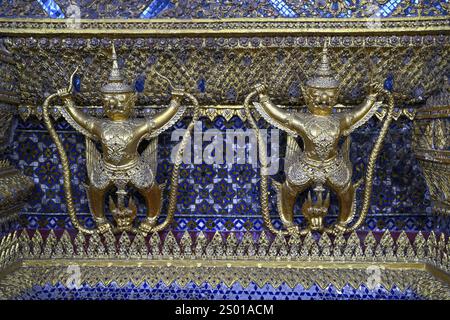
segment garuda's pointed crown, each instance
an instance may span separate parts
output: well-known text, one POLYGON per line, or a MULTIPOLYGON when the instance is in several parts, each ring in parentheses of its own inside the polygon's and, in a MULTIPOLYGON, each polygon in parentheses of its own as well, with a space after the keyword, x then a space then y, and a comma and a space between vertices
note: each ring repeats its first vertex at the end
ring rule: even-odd
POLYGON ((135 92, 132 86, 128 85, 122 75, 118 66, 117 57, 114 44, 113 42, 112 47, 112 68, 108 79, 108 83, 101 88, 101 93, 124 93, 135 92))
POLYGON ((318 67, 315 72, 312 78, 308 79, 305 86, 321 89, 333 89, 339 87, 339 83, 335 76, 335 74, 331 66, 328 55, 328 50, 326 44, 325 44, 322 51, 322 55, 321 60, 318 67))

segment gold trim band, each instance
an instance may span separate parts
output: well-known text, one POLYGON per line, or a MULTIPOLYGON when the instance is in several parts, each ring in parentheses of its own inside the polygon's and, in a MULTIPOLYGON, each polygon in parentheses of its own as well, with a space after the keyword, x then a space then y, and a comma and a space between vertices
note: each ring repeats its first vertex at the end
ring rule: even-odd
POLYGON ((373 27, 373 19, 365 18, 358 19, 320 18, 306 18, 288 19, 248 18, 215 20, 211 19, 195 19, 191 20, 177 19, 153 19, 149 20, 139 19, 104 19, 100 20, 84 19, 77 21, 79 28, 73 28, 73 19, 16 19, 0 18, 0 34, 17 35, 75 35, 142 36, 173 36, 177 37, 196 36, 271 35, 328 35, 359 34, 363 35, 382 34, 423 34, 448 33, 450 29, 448 22, 448 17, 414 17, 412 18, 384 18, 380 20, 379 27, 373 27))

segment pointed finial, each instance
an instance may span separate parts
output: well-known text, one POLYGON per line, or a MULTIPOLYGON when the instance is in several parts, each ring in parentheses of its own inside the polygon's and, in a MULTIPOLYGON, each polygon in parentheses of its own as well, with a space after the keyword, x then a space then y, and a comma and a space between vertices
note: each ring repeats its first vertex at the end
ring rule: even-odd
POLYGON ((324 41, 324 45, 322 50, 322 54, 321 61, 322 65, 329 64, 328 54, 328 50, 327 41, 324 41))
POLYGON ((119 69, 118 66, 117 60, 117 56, 115 48, 115 45, 113 41, 112 43, 112 54, 113 66, 113 70, 115 69, 119 69))
POLYGON ((338 88, 340 83, 336 80, 334 71, 332 69, 331 64, 329 60, 328 53, 328 48, 327 43, 329 39, 324 40, 324 45, 322 49, 319 65, 314 74, 313 77, 306 82, 306 86, 321 89, 338 88))
POLYGON ((112 62, 112 69, 109 78, 110 83, 111 81, 114 82, 123 81, 123 78, 120 72, 117 60, 117 56, 114 43, 113 41, 112 46, 112 52, 111 56, 112 62))
POLYGON ((121 74, 118 64, 116 51, 115 46, 113 41, 112 44, 112 52, 111 56, 112 62, 112 68, 108 79, 108 83, 102 87, 101 92, 106 93, 121 93, 134 92, 134 89, 129 85, 125 83, 125 80, 121 74))

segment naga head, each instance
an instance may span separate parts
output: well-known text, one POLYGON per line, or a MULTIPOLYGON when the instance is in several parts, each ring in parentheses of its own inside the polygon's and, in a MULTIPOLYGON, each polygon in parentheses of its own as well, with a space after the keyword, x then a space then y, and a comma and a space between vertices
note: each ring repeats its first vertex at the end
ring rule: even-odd
POLYGON ((336 79, 328 58, 326 44, 323 49, 320 63, 313 77, 307 80, 304 88, 302 88, 308 110, 312 113, 318 115, 327 115, 331 114, 333 108, 337 102, 339 87, 339 83, 336 79))
POLYGON ((114 45, 113 43, 112 50, 112 58, 113 62, 112 69, 109 76, 108 83, 101 88, 103 104, 106 115, 113 121, 119 121, 128 119, 130 116, 134 107, 136 99, 135 92, 132 86, 126 84, 124 79, 120 72, 117 61, 117 57, 114 45))

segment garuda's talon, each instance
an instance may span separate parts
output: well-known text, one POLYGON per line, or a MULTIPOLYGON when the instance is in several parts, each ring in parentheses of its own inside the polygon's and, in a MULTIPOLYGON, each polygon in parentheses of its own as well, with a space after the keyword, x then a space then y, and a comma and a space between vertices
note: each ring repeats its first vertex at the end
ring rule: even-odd
POLYGON ((61 96, 59 97, 64 98, 71 95, 71 93, 66 89, 59 89, 57 92, 58 96, 61 96))
POLYGON ((138 230, 145 235, 151 233, 152 233, 153 229, 154 228, 150 226, 143 223, 139 226, 138 230))
POLYGON ((143 220, 139 226, 139 230, 140 230, 145 233, 151 233, 156 225, 157 221, 157 219, 158 218, 154 217, 153 218, 147 217, 144 221, 143 220))
POLYGON ((261 94, 265 93, 267 89, 266 86, 260 83, 259 83, 254 86, 255 91, 259 93, 260 94, 261 94))
POLYGON ((185 95, 185 92, 184 88, 180 87, 175 87, 172 91, 172 95, 175 96, 180 96, 180 97, 185 95))
POLYGON ((369 94, 375 96, 379 95, 384 89, 383 85, 377 82, 375 82, 370 85, 370 90, 369 94))
POLYGON ((100 234, 104 234, 113 230, 113 227, 109 221, 102 221, 104 222, 97 223, 97 227, 98 231, 100 234))
POLYGON ((287 227, 287 232, 291 235, 295 235, 299 233, 299 226, 298 226, 294 224, 291 225, 287 227))
POLYGON ((331 234, 336 236, 339 235, 344 234, 346 230, 346 228, 338 223, 339 224, 334 225, 329 231, 331 234))

